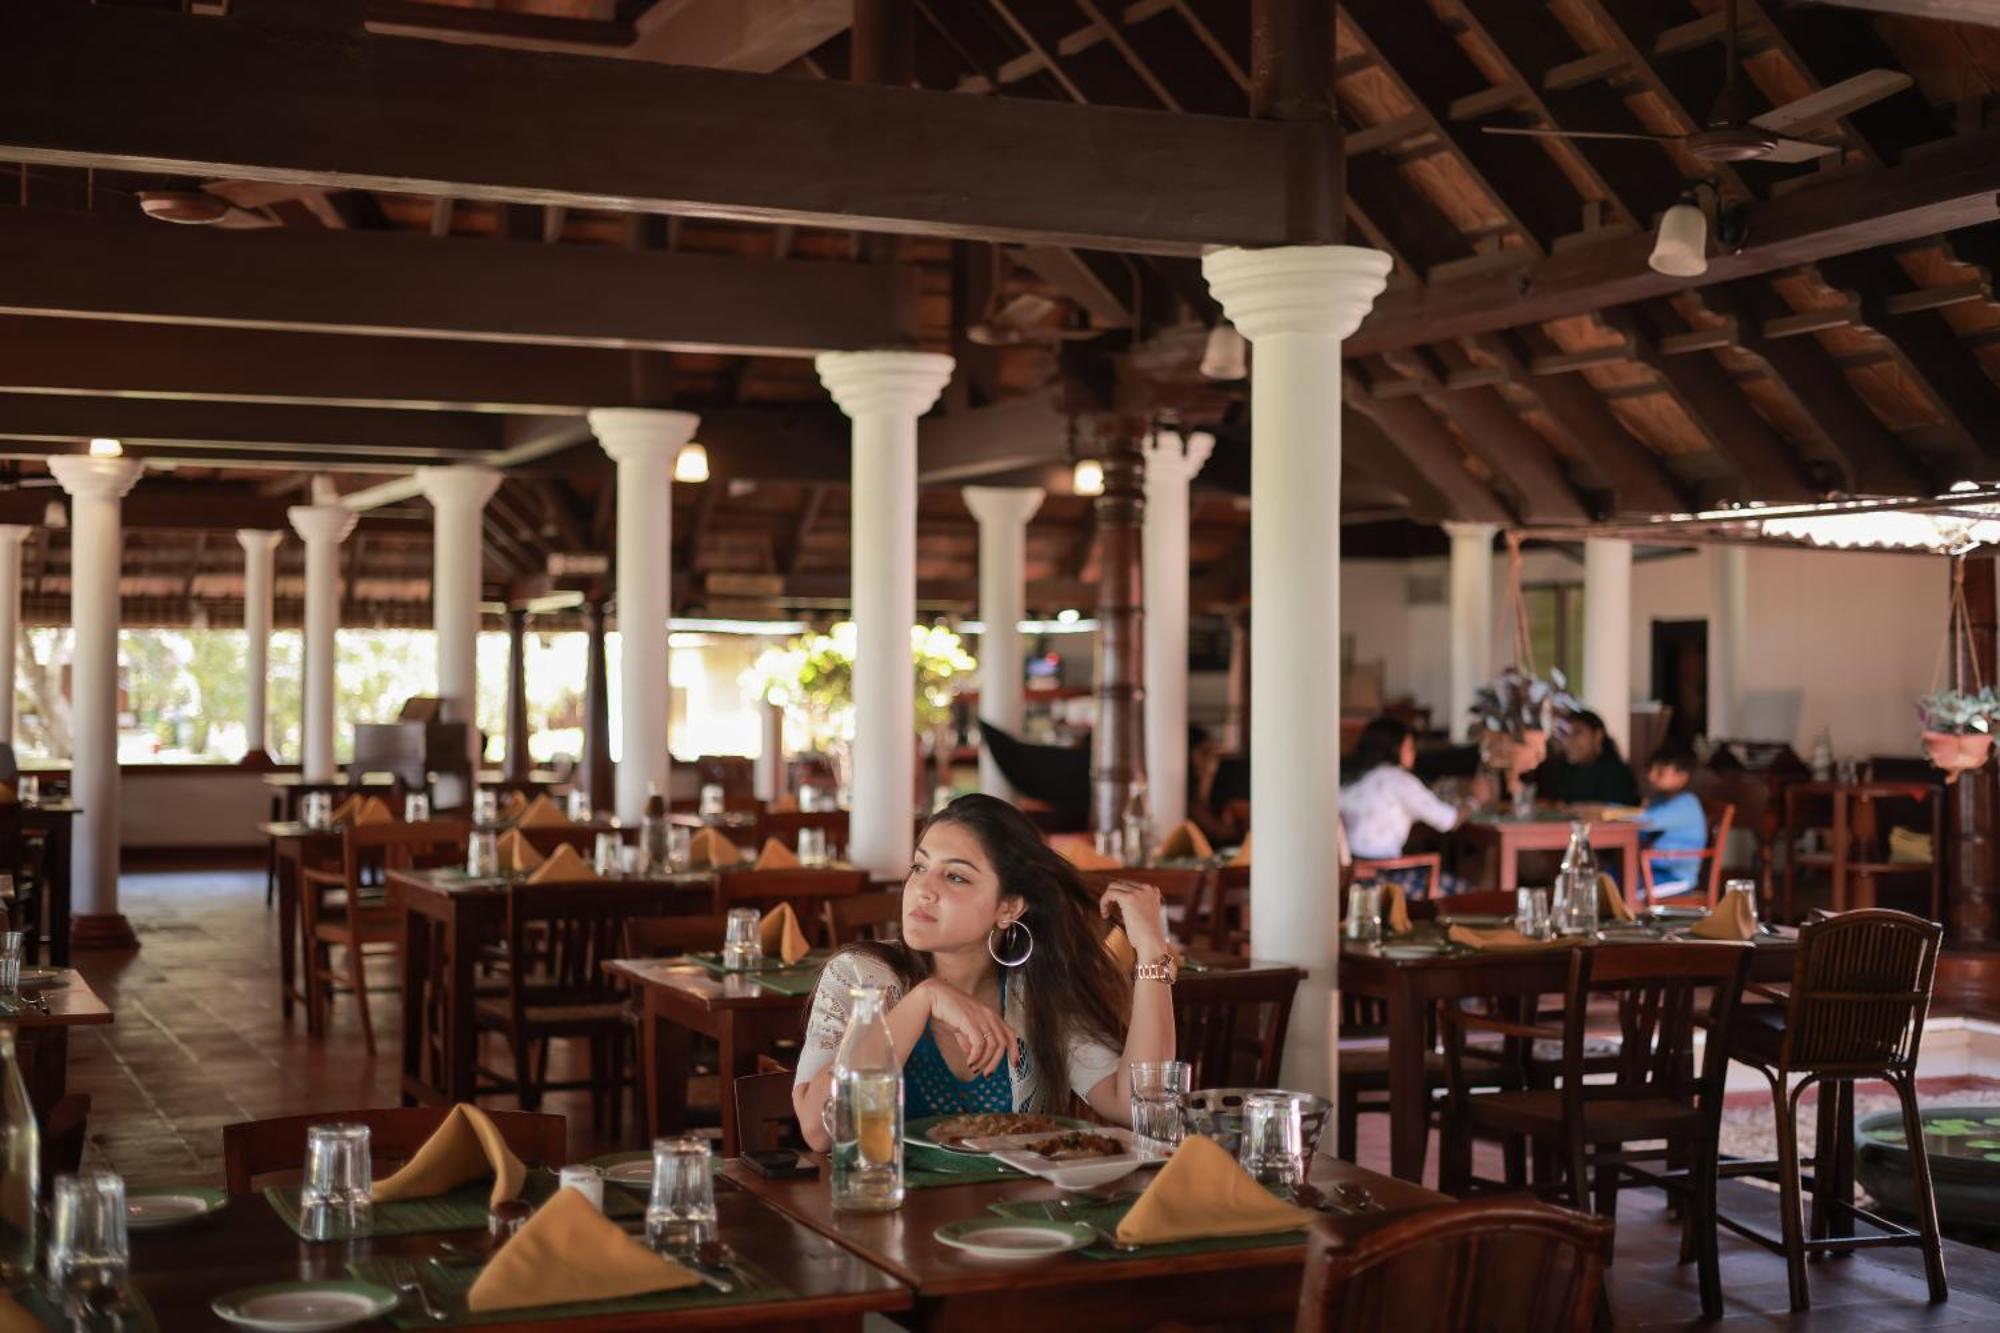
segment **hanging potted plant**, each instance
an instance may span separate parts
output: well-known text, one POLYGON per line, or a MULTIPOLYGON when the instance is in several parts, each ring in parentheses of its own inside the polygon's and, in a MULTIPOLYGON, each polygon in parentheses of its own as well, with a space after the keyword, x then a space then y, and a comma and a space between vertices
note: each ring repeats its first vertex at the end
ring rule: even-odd
POLYGON ((1992 755, 1994 721, 2000 714, 2000 697, 1980 679, 1976 655, 1971 651, 1969 615, 1963 589, 1963 554, 1953 557, 1953 587, 1947 627, 1932 692, 1916 701, 1916 710, 1926 754, 1935 767, 1944 772, 1946 785, 1954 784, 1960 775, 1983 766, 1992 755), (1960 668, 1961 662, 1971 663, 1973 678, 1971 691, 1965 690, 1960 668), (1951 665, 1949 684, 1939 688, 1947 655, 1951 665))
POLYGON ((1511 666, 1503 670, 1492 683, 1477 690, 1471 712, 1479 724, 1481 756, 1486 765, 1514 779, 1540 766, 1546 760, 1549 737, 1564 730, 1566 714, 1581 709, 1579 701, 1568 692, 1562 672, 1552 669, 1547 679, 1511 666))

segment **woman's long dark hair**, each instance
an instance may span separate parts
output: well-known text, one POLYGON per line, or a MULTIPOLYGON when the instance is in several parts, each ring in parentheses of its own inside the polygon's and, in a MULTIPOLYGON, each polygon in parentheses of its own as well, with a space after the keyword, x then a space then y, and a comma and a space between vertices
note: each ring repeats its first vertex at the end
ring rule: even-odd
MULTIPOLYGON (((930 818, 923 830, 947 823, 963 827, 976 837, 999 878, 1001 895, 1021 897, 1026 906, 1018 919, 1032 932, 1035 947, 1028 961, 1010 973, 1024 984, 1025 1044, 1046 1102, 1040 1107, 1016 1109, 1061 1113, 1068 1107, 1067 1050, 1072 1038, 1085 1037, 1122 1049, 1129 1002, 1114 962, 1101 942, 1097 907, 1073 865, 1047 844, 1035 826, 1011 804, 986 794, 960 796, 930 818)), ((932 957, 897 941, 862 941, 847 948, 890 966, 906 989, 932 976, 932 957)))
POLYGON ((1600 738, 1600 756, 1623 765, 1624 759, 1615 739, 1611 736, 1602 717, 1593 711, 1583 710, 1569 715, 1569 726, 1582 727, 1596 732, 1600 738))
POLYGON ((1414 733, 1408 724, 1387 715, 1374 717, 1365 726, 1357 740, 1351 759, 1342 766, 1349 782, 1382 765, 1400 766, 1402 745, 1414 733))

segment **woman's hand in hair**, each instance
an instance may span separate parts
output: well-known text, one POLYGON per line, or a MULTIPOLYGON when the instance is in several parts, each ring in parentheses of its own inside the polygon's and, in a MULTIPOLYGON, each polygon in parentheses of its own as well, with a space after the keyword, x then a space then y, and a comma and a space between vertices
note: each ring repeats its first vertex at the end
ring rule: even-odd
POLYGON ((932 1021, 946 1029, 957 1041, 971 1073, 983 1077, 1011 1060, 1019 1048, 1019 1037, 994 1008, 933 976, 920 984, 929 997, 932 1021))
POLYGON ((1122 925, 1141 962, 1151 962, 1167 951, 1166 927, 1161 896, 1158 889, 1149 885, 1127 881, 1115 881, 1104 891, 1099 904, 1101 915, 1122 925))

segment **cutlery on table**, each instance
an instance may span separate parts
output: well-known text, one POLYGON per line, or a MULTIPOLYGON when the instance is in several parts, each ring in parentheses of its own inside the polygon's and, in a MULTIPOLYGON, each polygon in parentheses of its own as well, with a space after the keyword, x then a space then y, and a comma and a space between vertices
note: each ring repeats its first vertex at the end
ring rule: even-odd
POLYGON ((450 1318, 449 1312, 441 1308, 424 1282, 416 1266, 406 1260, 394 1261, 389 1270, 389 1274, 399 1293, 405 1297, 415 1295, 425 1317, 435 1323, 442 1323, 450 1318))

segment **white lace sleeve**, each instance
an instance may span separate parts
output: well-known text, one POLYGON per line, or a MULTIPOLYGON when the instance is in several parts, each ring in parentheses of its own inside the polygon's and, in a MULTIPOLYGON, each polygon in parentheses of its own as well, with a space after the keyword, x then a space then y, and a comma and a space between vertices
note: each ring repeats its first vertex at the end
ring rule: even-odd
POLYGON ((885 1009, 894 1007, 902 997, 903 989, 892 970, 876 960, 845 951, 828 960, 817 985, 795 1073, 795 1086, 804 1084, 833 1061, 846 1030, 851 1010, 850 989, 856 986, 873 986, 883 990, 885 1009))

